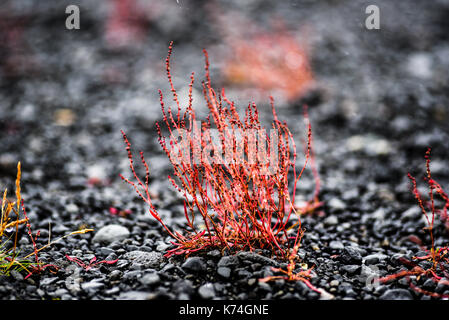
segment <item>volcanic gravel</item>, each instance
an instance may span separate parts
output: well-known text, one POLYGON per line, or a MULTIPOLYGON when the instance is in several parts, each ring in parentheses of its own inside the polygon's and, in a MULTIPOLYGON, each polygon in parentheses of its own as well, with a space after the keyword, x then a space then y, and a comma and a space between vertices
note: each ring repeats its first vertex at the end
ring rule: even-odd
MULTIPOLYGON (((449 84, 448 1, 243 1, 219 1, 224 11, 236 10, 258 24, 267 23, 272 13, 281 16, 290 28, 307 26, 312 68, 317 81, 317 87, 297 102, 276 103, 279 118, 286 120, 300 147, 306 133, 302 120, 302 104, 308 103, 314 138, 316 159, 321 181, 320 200, 324 202, 322 213, 303 217, 302 223, 306 231, 298 255, 308 267, 314 266, 311 283, 324 291, 322 295, 310 290, 304 283, 279 280, 262 284, 258 279, 274 274, 270 267, 286 267, 286 263, 271 256, 271 252, 259 250, 231 255, 215 250, 185 257, 164 258, 164 253, 171 248, 170 239, 131 188, 119 179, 119 173, 129 176, 128 160, 120 130, 127 132, 135 151, 144 150, 151 170, 151 191, 155 196, 154 203, 166 224, 178 230, 184 222, 182 199, 165 178, 170 172, 170 164, 157 143, 155 121, 161 119, 157 89, 161 88, 170 101, 164 66, 169 41, 176 41, 172 58, 175 84, 181 89, 187 87, 191 71, 195 70, 198 80, 203 78, 202 48, 209 49, 214 87, 222 86, 219 67, 222 35, 205 5, 198 1, 165 1, 161 15, 149 22, 147 36, 139 46, 117 50, 109 48, 104 38, 104 20, 107 15, 106 1, 5 1, 9 17, 15 17, 25 26, 19 51, 25 62, 12 72, 3 58, 0 64, 0 185, 13 191, 17 162, 21 160, 23 196, 33 230, 40 231, 39 246, 53 239, 85 226, 95 228, 94 232, 69 237, 40 252, 41 260, 59 267, 57 274, 48 270, 25 279, 26 274, 16 272, 0 277, 0 298, 5 299, 308 299, 431 299, 412 290, 404 279, 374 286, 366 285, 369 278, 395 273, 404 268, 399 259, 422 254, 420 246, 408 239, 412 234, 429 243, 423 218, 411 192, 407 171, 420 178, 425 171, 424 155, 427 147, 432 147, 432 173, 442 186, 448 185, 449 130, 448 126, 449 84), (381 30, 367 31, 364 26, 365 9, 368 4, 378 4, 381 9, 381 30), (81 9, 81 30, 64 29, 65 6, 77 3, 81 9), (65 256, 77 257, 86 263, 96 256, 97 261, 119 259, 113 264, 100 264, 86 271, 65 256), (122 216, 112 213, 110 208, 128 212, 122 216)), ((298 201, 310 199, 315 184, 312 174, 308 171, 298 185, 298 201)), ((449 295, 449 288, 423 278, 417 282, 421 288, 449 295)), ((435 221, 436 246, 445 245, 449 236, 441 222, 435 221)), ((18 246, 32 253, 32 243, 22 229, 18 246)), ((226 94, 244 108, 247 102, 234 87, 226 94)), ((269 101, 258 103, 263 119, 270 120, 269 101)), ((2 48, 1 56, 8 57, 13 49, 2 48)))

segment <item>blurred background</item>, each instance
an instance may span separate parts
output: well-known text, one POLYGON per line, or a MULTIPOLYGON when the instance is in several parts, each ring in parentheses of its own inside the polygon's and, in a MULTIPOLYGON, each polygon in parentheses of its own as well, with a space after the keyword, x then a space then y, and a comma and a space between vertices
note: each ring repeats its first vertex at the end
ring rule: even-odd
MULTIPOLYGON (((203 48, 208 50, 211 64, 213 87, 226 87, 227 95, 242 109, 251 101, 256 101, 265 119, 270 119, 269 96, 274 96, 279 117, 285 120, 299 141, 305 137, 301 105, 309 104, 314 136, 315 150, 323 187, 323 197, 352 197, 344 192, 356 190, 354 201, 368 190, 375 190, 384 201, 396 201, 402 192, 408 192, 407 171, 420 172, 424 170, 423 156, 428 145, 434 148, 433 170, 443 184, 448 181, 447 162, 449 151, 448 106, 449 90, 449 1, 437 0, 398 1, 310 0, 271 1, 267 0, 226 1, 164 0, 45 0, 3 0, 0 6, 0 186, 13 183, 17 161, 22 161, 26 193, 39 193, 40 188, 56 192, 83 190, 87 188, 111 188, 105 199, 115 200, 118 190, 131 193, 119 180, 118 173, 127 172, 127 158, 119 129, 127 132, 136 150, 145 150, 155 180, 162 180, 170 166, 156 142, 155 121, 161 119, 158 88, 165 93, 167 104, 171 99, 164 68, 169 41, 174 41, 172 68, 174 82, 183 103, 187 104, 188 85, 191 72, 195 71, 194 106, 200 114, 205 112, 201 89, 204 72, 203 48), (368 30, 364 23, 369 15, 364 11, 371 4, 380 8, 380 30, 368 30), (80 9, 80 29, 66 29, 66 8, 74 4, 80 9)), ((300 188, 313 191, 313 179, 306 178, 300 188)))

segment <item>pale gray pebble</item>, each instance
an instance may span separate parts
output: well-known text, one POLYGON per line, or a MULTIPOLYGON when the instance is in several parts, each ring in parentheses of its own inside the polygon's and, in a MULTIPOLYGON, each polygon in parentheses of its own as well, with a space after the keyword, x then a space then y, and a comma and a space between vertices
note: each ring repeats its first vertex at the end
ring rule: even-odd
POLYGON ((99 280, 96 279, 89 282, 81 284, 81 288, 85 291, 89 292, 94 293, 98 291, 104 287, 105 285, 104 283, 99 281, 99 280))
POLYGON ((376 253, 364 257, 363 259, 366 265, 371 265, 376 264, 380 262, 385 261, 388 257, 387 255, 380 253, 376 253))
POLYGON ((327 217, 326 217, 323 222, 325 226, 334 226, 338 224, 338 219, 335 215, 331 215, 327 217))
POLYGON ((224 278, 227 279, 230 277, 231 273, 231 269, 227 267, 219 267, 217 270, 218 275, 219 275, 224 278))
POLYGON ((199 288, 198 291, 199 294, 202 299, 211 299, 215 297, 215 291, 214 287, 212 283, 206 283, 199 288))
POLYGON ((143 264, 145 268, 158 268, 163 260, 163 256, 161 253, 157 252, 149 252, 137 250, 135 250, 125 254, 125 257, 135 263, 143 264))
POLYGON ((103 227, 97 231, 93 239, 92 240, 93 242, 106 243, 111 243, 115 241, 119 241, 128 238, 130 234, 129 230, 127 228, 120 225, 111 224, 104 227, 103 227))
POLYGON ((386 291, 385 291, 379 299, 384 300, 413 300, 413 298, 411 294, 408 290, 404 289, 390 289, 386 291))
POLYGON ((344 248, 344 244, 340 241, 339 241, 334 240, 329 243, 329 248, 333 249, 334 250, 343 250, 344 248))
POLYGON ((158 274, 154 272, 152 273, 148 273, 146 274, 141 278, 139 280, 143 285, 148 286, 155 285, 159 283, 160 283, 160 278, 158 274))
POLYGON ((341 200, 337 198, 333 198, 327 202, 327 205, 332 209, 337 210, 335 211, 340 211, 346 209, 346 204, 341 200))
POLYGON ((120 300, 147 300, 151 299, 152 295, 152 294, 148 292, 136 291, 129 291, 127 292, 121 293, 117 299, 120 300))

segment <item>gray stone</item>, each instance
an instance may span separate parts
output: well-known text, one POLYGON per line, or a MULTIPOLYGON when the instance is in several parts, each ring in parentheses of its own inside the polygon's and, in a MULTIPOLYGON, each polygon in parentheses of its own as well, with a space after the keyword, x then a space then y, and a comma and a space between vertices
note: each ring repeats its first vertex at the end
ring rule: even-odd
POLYGON ((329 247, 334 250, 343 250, 344 248, 344 246, 342 242, 340 241, 336 241, 334 240, 329 243, 329 247))
POLYGON ((330 286, 333 287, 338 287, 340 283, 338 280, 333 280, 330 282, 330 286))
POLYGON ((415 220, 419 218, 422 214, 422 212, 419 206, 412 206, 401 214, 401 220, 404 221, 411 220, 415 220))
POLYGON ((352 275, 356 274, 360 269, 360 266, 358 265, 345 265, 341 267, 341 269, 342 271, 348 273, 346 274, 352 275))
POLYGON ((134 250, 125 254, 125 258, 126 258, 130 260, 134 263, 142 264, 146 268, 158 268, 163 260, 163 257, 161 253, 157 252, 147 252, 138 250, 134 250))
POLYGON ((110 280, 116 280, 120 279, 120 278, 122 275, 122 271, 118 270, 115 270, 111 272, 108 276, 110 280))
POLYGON ((219 275, 224 278, 227 279, 230 277, 231 273, 231 269, 227 267, 219 267, 217 270, 218 275, 219 275))
POLYGON ((274 260, 256 253, 252 252, 242 251, 237 254, 237 257, 241 259, 242 260, 250 261, 260 263, 265 265, 269 265, 277 267, 279 266, 279 263, 274 260))
POLYGON ((337 198, 332 198, 331 200, 327 202, 327 204, 330 208, 334 210, 339 211, 346 209, 346 204, 341 200, 337 198))
POLYGON ((102 282, 100 282, 96 280, 92 280, 92 281, 86 283, 82 283, 81 286, 81 288, 85 291, 92 293, 96 292, 104 287, 106 285, 102 282))
POLYGON ((94 242, 107 243, 111 243, 114 241, 119 241, 127 238, 130 234, 129 230, 125 227, 119 225, 111 224, 113 225, 108 225, 104 227, 103 227, 97 231, 92 241, 94 242))
POLYGON ((147 292, 135 291, 129 291, 127 292, 121 293, 117 299, 120 300, 148 300, 151 298, 152 294, 147 292))
POLYGON ((215 291, 212 283, 206 283, 199 288, 198 292, 202 299, 211 299, 215 297, 215 291))
POLYGON ((148 273, 143 276, 139 281, 144 285, 148 286, 155 285, 159 283, 160 283, 160 278, 158 274, 154 272, 152 273, 148 273))
POLYGON ((359 251, 349 246, 347 247, 345 247, 341 255, 340 254, 340 259, 343 263, 348 264, 361 264, 362 260, 362 257, 359 251))
POLYGON ((10 274, 15 280, 19 281, 23 281, 24 279, 24 278, 18 271, 14 270, 13 270, 9 272, 11 273, 10 274))
POLYGON ((374 254, 372 254, 364 257, 364 259, 363 259, 366 265, 371 265, 376 264, 385 260, 389 257, 388 256, 384 254, 378 253, 374 254))
POLYGON ((338 219, 335 215, 331 215, 327 217, 326 217, 323 222, 325 226, 334 226, 338 224, 338 219))
POLYGON ((239 259, 235 256, 225 256, 221 258, 218 263, 218 267, 227 267, 232 268, 238 265, 239 265, 239 259))
POLYGON ((40 281, 40 285, 43 286, 47 286, 54 283, 60 279, 57 277, 53 277, 51 278, 45 278, 40 281))
POLYGON ((391 289, 386 291, 385 291, 379 299, 384 300, 413 300, 413 298, 411 294, 408 290, 404 289, 391 289))
POLYGON ((206 264, 203 258, 199 257, 190 257, 182 264, 182 268, 187 271, 191 273, 196 273, 205 272, 207 268, 206 269, 206 264))
POLYGON ((125 271, 123 275, 123 279, 129 281, 131 281, 140 277, 142 273, 140 270, 133 270, 131 271, 125 271))
MULTIPOLYGON (((259 281, 258 283, 258 287, 262 290, 267 292, 271 292, 272 290, 272 289, 269 283, 259 281)), ((299 281, 298 283, 300 283, 299 281)))
POLYGON ((98 249, 98 251, 101 255, 105 256, 109 256, 110 254, 114 253, 114 250, 110 248, 106 247, 102 247, 98 249))

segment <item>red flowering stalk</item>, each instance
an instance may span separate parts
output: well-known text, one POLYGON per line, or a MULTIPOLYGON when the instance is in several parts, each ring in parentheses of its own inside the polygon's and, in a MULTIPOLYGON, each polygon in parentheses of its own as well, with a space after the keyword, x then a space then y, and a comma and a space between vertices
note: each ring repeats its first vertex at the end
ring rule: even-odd
MULTIPOLYGON (((281 274, 283 275, 269 276, 258 280, 261 282, 267 282, 276 280, 281 279, 288 281, 301 281, 306 284, 306 286, 312 290, 321 294, 323 292, 311 284, 310 279, 312 277, 312 273, 313 267, 306 270, 303 270, 295 273, 294 271, 296 267, 297 255, 300 245, 300 240, 294 247, 291 251, 288 257, 289 263, 286 270, 281 269, 272 267, 271 269, 275 272, 283 273, 281 274)), ((302 238, 304 232, 302 230, 299 238, 302 238)))
POLYGON ((98 258, 94 257, 89 261, 89 264, 85 264, 82 260, 76 257, 71 257, 67 255, 66 256, 66 257, 69 261, 74 262, 87 271, 88 271, 96 266, 100 264, 113 264, 117 262, 118 260, 119 259, 112 260, 108 260, 96 261, 97 259, 98 258))
POLYGON ((417 201, 422 213, 426 220, 427 224, 426 230, 428 230, 431 242, 430 249, 422 248, 429 254, 418 257, 413 257, 414 262, 403 258, 399 261, 412 268, 409 270, 403 270, 398 273, 381 278, 378 282, 388 282, 396 279, 405 277, 408 281, 412 289, 419 293, 435 297, 449 297, 449 296, 436 293, 424 290, 414 285, 411 281, 410 276, 422 277, 426 277, 438 283, 444 284, 449 286, 449 281, 442 278, 449 279, 449 274, 445 268, 445 264, 449 263, 448 255, 449 251, 449 247, 435 248, 434 230, 435 214, 440 213, 443 220, 447 219, 447 209, 449 206, 449 200, 446 194, 441 187, 432 177, 430 167, 430 156, 431 150, 429 147, 425 155, 426 163, 426 179, 429 189, 428 194, 429 198, 429 202, 427 206, 418 189, 416 179, 408 172, 408 176, 412 184, 412 191, 417 201), (435 206, 435 194, 439 195, 445 202, 443 210, 438 210, 435 206), (432 266, 428 269, 424 269, 416 263, 421 260, 428 260, 432 262, 432 266))
POLYGON ((245 111, 245 118, 241 118, 234 103, 227 98, 223 89, 219 94, 211 86, 208 55, 204 49, 205 60, 206 79, 202 84, 203 96, 210 112, 204 123, 198 123, 193 106, 192 92, 194 81, 194 74, 192 73, 189 88, 189 101, 184 111, 173 84, 170 70, 171 42, 166 62, 166 71, 177 112, 165 107, 163 93, 159 90, 163 121, 169 135, 168 141, 162 134, 162 129, 157 122, 159 142, 173 167, 173 175, 168 177, 175 189, 184 196, 184 213, 186 220, 186 229, 183 234, 172 230, 164 223, 152 202, 149 190, 149 167, 141 151, 140 159, 146 173, 143 180, 136 173, 130 142, 122 130, 134 182, 120 175, 123 180, 131 185, 137 193, 148 205, 150 213, 174 240, 174 248, 166 252, 166 256, 179 255, 187 255, 202 250, 212 248, 229 249, 233 251, 252 250, 257 247, 271 249, 274 254, 287 259, 291 253, 290 249, 299 247, 302 231, 300 222, 293 229, 290 220, 292 214, 297 214, 294 204, 296 186, 305 169, 310 157, 312 130, 305 111, 306 124, 308 128, 307 144, 304 164, 298 174, 295 165, 297 156, 294 139, 285 122, 279 121, 273 104, 272 111, 274 119, 269 135, 260 123, 258 110, 255 103, 250 103, 245 111), (201 225, 195 222, 196 218, 201 218, 201 225))

